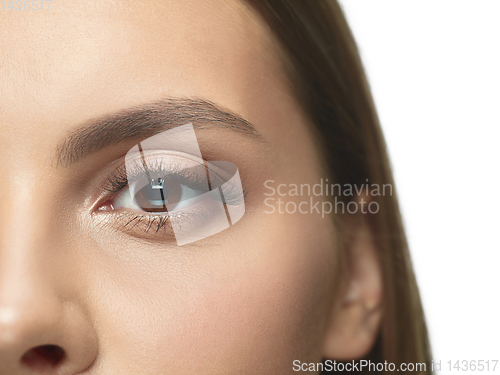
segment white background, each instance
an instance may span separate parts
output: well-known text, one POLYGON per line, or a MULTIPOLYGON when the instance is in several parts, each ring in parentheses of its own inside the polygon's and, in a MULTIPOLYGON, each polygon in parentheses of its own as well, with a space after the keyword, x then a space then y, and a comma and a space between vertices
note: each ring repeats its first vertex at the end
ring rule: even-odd
MULTIPOLYGON (((359 47, 386 138, 395 175, 396 183, 429 329, 434 358, 442 362, 442 374, 460 374, 456 370, 448 371, 446 362, 450 360, 500 360, 500 180, 498 175, 500 156, 500 1, 488 0, 465 1, 421 0, 417 1, 385 0, 340 0, 359 47)), ((495 372, 500 374, 500 361, 495 372)))

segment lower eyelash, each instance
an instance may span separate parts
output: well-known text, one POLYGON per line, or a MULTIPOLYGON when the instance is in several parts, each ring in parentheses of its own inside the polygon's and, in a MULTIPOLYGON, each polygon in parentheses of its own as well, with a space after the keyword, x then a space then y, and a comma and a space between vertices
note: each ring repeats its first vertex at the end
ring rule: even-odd
POLYGON ((153 228, 155 233, 157 233, 163 228, 167 232, 173 234, 172 222, 172 218, 175 219, 175 225, 181 227, 185 224, 196 224, 208 218, 206 214, 203 213, 203 210, 196 209, 192 209, 187 212, 171 212, 167 215, 155 214, 157 215, 140 214, 130 211, 123 211, 119 214, 118 218, 126 221, 123 225, 124 228, 134 228, 142 224, 144 227, 144 232, 149 233, 153 228))
MULTIPOLYGON (((134 217, 128 220, 122 227, 127 227, 134 228, 142 222, 146 225, 145 233, 148 233, 155 224, 155 234, 161 229, 165 227, 170 221, 170 215, 157 215, 153 216, 147 215, 140 215, 134 214, 134 217)), ((130 213, 124 213, 123 216, 130 216, 130 213)))

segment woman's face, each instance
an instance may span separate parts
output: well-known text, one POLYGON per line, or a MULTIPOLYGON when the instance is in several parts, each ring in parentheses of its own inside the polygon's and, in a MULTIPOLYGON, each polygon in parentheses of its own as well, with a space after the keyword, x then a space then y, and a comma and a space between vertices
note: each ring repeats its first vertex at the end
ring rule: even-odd
MULTIPOLYGON (((267 213, 265 180, 273 180, 272 187, 281 184, 316 184, 322 176, 305 117, 288 89, 270 32, 254 13, 238 1, 208 1, 196 0, 123 2, 107 1, 66 2, 56 0, 42 11, 7 10, 0 12, 0 174, 2 199, 0 205, 0 366, 2 374, 36 373, 45 367, 58 374, 173 374, 276 374, 292 372, 292 361, 319 362, 325 331, 333 300, 336 241, 331 221, 316 213, 267 213), (180 247, 169 232, 148 226, 134 207, 115 203, 124 190, 111 194, 107 188, 128 151, 147 138, 169 128, 171 119, 193 124, 203 159, 227 161, 237 166, 245 194, 245 215, 228 229, 180 247), (129 109, 150 105, 167 119, 150 133, 143 131, 146 126, 140 116, 103 130, 102 119, 125 119, 129 109), (202 101, 210 101, 221 110, 220 120, 207 120, 215 111, 202 101), (238 127, 226 117, 229 112, 238 117, 238 127), (36 348, 48 344, 63 348, 50 353, 50 347, 36 348), (124 217, 136 220, 132 226, 124 217)), ((167 166, 174 155, 163 149, 155 156, 167 166)), ((283 202, 304 198, 283 196, 283 202)))

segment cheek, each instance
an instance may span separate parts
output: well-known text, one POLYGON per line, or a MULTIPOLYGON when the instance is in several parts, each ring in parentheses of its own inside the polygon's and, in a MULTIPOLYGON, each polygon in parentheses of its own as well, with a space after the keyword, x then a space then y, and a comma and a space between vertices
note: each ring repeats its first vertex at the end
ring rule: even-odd
POLYGON ((319 249, 299 236, 275 237, 275 232, 272 237, 261 235, 259 239, 241 249, 251 254, 258 254, 254 258, 242 257, 239 262, 226 265, 232 271, 222 270, 219 274, 225 274, 225 278, 206 284, 205 288, 199 288, 192 291, 197 297, 192 300, 191 311, 198 311, 199 315, 193 315, 198 332, 204 332, 203 341, 193 335, 194 341, 187 343, 186 349, 198 348, 193 354, 212 348, 212 357, 219 353, 226 353, 225 361, 229 361, 242 373, 259 368, 261 373, 269 373, 281 368, 288 370, 293 360, 317 355, 320 333, 326 310, 325 290, 328 278, 324 271, 325 258, 322 262, 314 251, 319 249), (289 243, 284 244, 282 238, 289 238, 289 243), (313 249, 308 259, 308 249, 313 249))
POLYGON ((328 228, 323 228, 298 216, 268 215, 257 215, 245 224, 247 228, 269 228, 248 234, 244 228, 240 234, 246 237, 245 241, 237 240, 234 247, 229 244, 201 247, 185 255, 183 248, 172 249, 173 253, 149 255, 146 261, 127 259, 113 260, 116 265, 112 279, 106 286, 108 293, 100 303, 102 331, 107 333, 110 350, 118 350, 109 358, 122 358, 123 363, 134 363, 152 371, 165 370, 195 373, 281 373, 289 373, 293 360, 319 360, 324 325, 331 301, 334 260, 334 251, 328 228))

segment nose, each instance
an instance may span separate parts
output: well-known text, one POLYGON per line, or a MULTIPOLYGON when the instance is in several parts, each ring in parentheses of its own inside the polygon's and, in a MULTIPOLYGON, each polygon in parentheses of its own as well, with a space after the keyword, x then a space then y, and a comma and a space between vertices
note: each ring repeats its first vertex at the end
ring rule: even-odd
POLYGON ((38 265, 48 263, 38 262, 32 257, 14 252, 2 252, 0 259, 0 375, 27 375, 46 374, 68 375, 82 373, 94 363, 97 353, 97 341, 95 331, 83 309, 75 300, 59 294, 47 267, 38 265))

